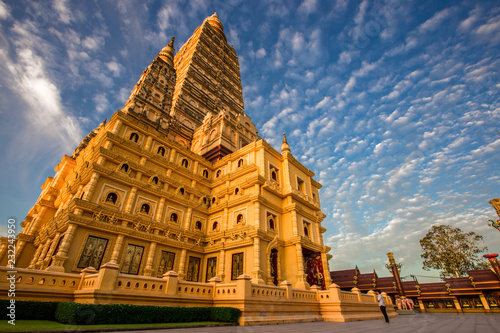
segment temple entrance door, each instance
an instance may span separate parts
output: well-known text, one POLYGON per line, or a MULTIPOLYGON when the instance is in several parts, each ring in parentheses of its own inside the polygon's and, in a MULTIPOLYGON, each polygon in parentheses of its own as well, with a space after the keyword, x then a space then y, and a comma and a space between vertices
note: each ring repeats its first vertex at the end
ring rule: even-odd
POLYGON ((276 249, 272 249, 270 254, 271 274, 270 274, 272 278, 273 284, 277 286, 278 284, 278 273, 277 275, 278 269, 278 250, 276 249))
POLYGON ((321 253, 313 251, 303 248, 304 268, 306 275, 306 280, 311 286, 316 285, 322 290, 326 290, 325 285, 323 273, 323 267, 321 257, 321 253))

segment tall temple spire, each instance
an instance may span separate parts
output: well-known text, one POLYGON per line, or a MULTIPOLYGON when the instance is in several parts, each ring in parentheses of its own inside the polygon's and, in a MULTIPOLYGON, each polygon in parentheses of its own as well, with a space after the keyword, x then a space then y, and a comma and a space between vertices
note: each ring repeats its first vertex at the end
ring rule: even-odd
POLYGON ((216 12, 211 16, 209 17, 204 21, 207 21, 214 30, 225 40, 226 40, 226 38, 224 34, 224 31, 223 26, 216 12))

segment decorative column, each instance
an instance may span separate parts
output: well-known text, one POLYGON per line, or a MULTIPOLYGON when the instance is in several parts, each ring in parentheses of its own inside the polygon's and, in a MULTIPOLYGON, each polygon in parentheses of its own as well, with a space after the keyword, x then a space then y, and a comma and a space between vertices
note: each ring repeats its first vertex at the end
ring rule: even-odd
POLYGON ((47 239, 43 246, 39 256, 35 264, 35 268, 39 269, 43 265, 43 261, 46 255, 49 248, 50 243, 50 239, 47 239))
POLYGON ((151 242, 147 260, 146 263, 146 265, 144 271, 144 275, 147 276, 152 276, 153 271, 153 261, 157 243, 155 242, 151 242))
POLYGON ((57 232, 54 237, 49 249, 47 252, 46 257, 47 258, 43 259, 43 264, 42 269, 49 263, 51 258, 54 253, 56 246, 59 240, 60 234, 60 232, 57 232))
POLYGON ((252 283, 259 284, 265 284, 265 282, 262 277, 262 273, 260 261, 260 238, 256 236, 256 237, 253 238, 254 252, 253 250, 254 262, 254 271, 251 273, 253 274, 252 283))
POLYGON ((147 151, 149 151, 151 147, 153 139, 151 136, 148 136, 146 140, 146 142, 144 148, 147 151))
POLYGON ((299 233, 298 232, 297 215, 297 212, 294 210, 291 211, 292 217, 292 229, 293 235, 294 237, 298 237, 299 233))
POLYGON ((260 201, 255 201, 254 204, 254 221, 255 225, 258 229, 265 230, 265 227, 262 226, 261 219, 260 201))
POLYGON ((47 207, 45 206, 41 206, 39 213, 36 216, 32 221, 29 226, 26 232, 26 234, 31 235, 33 235, 35 232, 37 228, 36 228, 40 223, 44 217, 47 211, 47 207))
POLYGON ((389 259, 390 264, 386 265, 386 269, 387 267, 393 276, 395 281, 398 294, 399 298, 405 298, 406 296, 401 282, 400 275, 401 266, 402 266, 400 263, 396 264, 392 252, 388 252, 387 255, 389 259))
POLYGON ((302 289, 309 289, 310 287, 309 283, 306 280, 306 275, 304 269, 304 263, 302 251, 302 247, 300 243, 296 243, 297 259, 297 266, 298 274, 296 275, 297 279, 297 281, 295 285, 295 288, 302 289))
POLYGON ((225 273, 225 251, 223 248, 221 251, 220 249, 219 260, 219 268, 218 277, 223 281, 224 281, 225 273))
POLYGON ((87 186, 87 188, 84 195, 82 199, 87 201, 91 200, 93 194, 100 176, 97 172, 94 172, 87 186))
POLYGON ((110 260, 110 262, 118 263, 119 258, 122 248, 124 237, 124 235, 120 234, 119 234, 114 245, 113 251, 110 260))
POLYGON ((323 284, 325 288, 329 288, 327 287, 332 283, 331 279, 330 274, 326 252, 321 252, 321 257, 323 269, 323 273, 324 277, 323 284))
POLYGON ((128 197, 127 202, 125 206, 124 212, 127 213, 131 213, 132 208, 134 200, 136 195, 137 189, 137 187, 132 187, 128 197))
POLYGON ((63 266, 65 262, 68 258, 67 255, 71 244, 75 235, 77 229, 77 225, 70 223, 69 222, 68 227, 63 240, 58 252, 55 256, 51 266, 45 269, 49 271, 63 272, 65 271, 63 266))
POLYGON ((165 198, 161 197, 160 200, 158 208, 155 219, 156 222, 160 223, 162 218, 163 212, 163 210, 165 202, 165 198))
POLYGON ((114 133, 116 135, 117 135, 122 124, 122 121, 118 119, 115 123, 114 128, 113 126, 112 133, 114 133))
POLYGON ((192 209, 191 207, 188 207, 185 220, 184 223, 184 230, 189 230, 190 222, 191 221, 192 209))
MULTIPOLYGON (((228 208, 224 208, 224 214, 223 212, 222 222, 221 231, 224 231, 229 229, 228 226, 228 208)), ((227 198, 226 199, 227 201, 227 198)))
POLYGON ((16 242, 15 253, 15 261, 16 263, 21 255, 21 254, 25 247, 26 243, 27 243, 25 239, 21 239, 22 236, 24 236, 24 234, 19 234, 16 242))
POLYGON ((187 251, 184 247, 181 252, 181 255, 179 263, 179 280, 184 280, 185 274, 184 270, 185 268, 186 255, 187 251))
POLYGON ((175 149, 171 149, 169 160, 170 163, 176 163, 174 162, 176 154, 176 150, 175 149))
MULTIPOLYGON (((40 255, 42 248, 43 248, 40 243, 30 263, 27 268, 30 269, 34 269, 40 255)), ((3 259, 3 256, 7 250, 7 243, 2 243, 0 249, 0 261, 2 257, 3 259)))

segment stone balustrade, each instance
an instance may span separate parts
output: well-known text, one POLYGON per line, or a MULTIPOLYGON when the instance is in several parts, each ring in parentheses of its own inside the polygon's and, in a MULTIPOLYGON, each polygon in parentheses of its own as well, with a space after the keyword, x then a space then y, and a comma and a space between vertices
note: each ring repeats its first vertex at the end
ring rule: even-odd
MULTIPOLYGON (((140 276, 119 273, 119 265, 113 262, 108 262, 100 267, 99 272, 91 267, 82 270, 81 274, 76 274, 24 269, 17 269, 14 274, 6 267, 0 267, 0 298, 5 298, 10 287, 10 277, 15 276, 16 300, 72 301, 90 303, 119 303, 173 306, 227 306, 236 307, 242 310, 241 325, 315 321, 319 320, 330 321, 340 321, 378 318, 381 316, 374 293, 362 294, 356 287, 351 291, 341 291, 337 285, 333 284, 326 290, 321 290, 315 285, 308 290, 293 288, 290 282, 284 281, 278 286, 252 283, 251 276, 242 274, 235 283, 222 283, 216 276, 207 283, 185 281, 179 280, 179 275, 173 271, 165 273, 163 278, 140 276)), ((388 307, 390 316, 396 316, 395 312, 388 307)), ((390 299, 386 296, 386 303, 390 303, 390 299)))

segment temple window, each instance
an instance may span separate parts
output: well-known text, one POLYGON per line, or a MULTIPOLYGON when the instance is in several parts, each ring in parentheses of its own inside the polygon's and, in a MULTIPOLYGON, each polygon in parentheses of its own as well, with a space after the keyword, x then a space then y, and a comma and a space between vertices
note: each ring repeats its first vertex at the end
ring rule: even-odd
POLYGON ((305 222, 304 220, 303 224, 304 236, 308 238, 311 238, 311 223, 309 222, 305 222))
POLYGON ((195 227, 197 230, 201 230, 202 229, 202 225, 201 221, 196 221, 195 226, 195 227))
POLYGON ((208 202, 206 197, 202 197, 204 198, 202 200, 204 204, 208 204, 206 203, 208 202))
POLYGON ((214 223, 213 221, 212 230, 213 231, 217 230, 218 226, 218 222, 216 220, 214 223))
POLYGON ((207 170, 203 170, 202 175, 204 176, 202 177, 208 178, 209 176, 209 174, 207 170))
POLYGON ((186 281, 198 282, 199 280, 201 258, 196 257, 192 257, 190 256, 188 261, 188 265, 186 275, 186 281))
POLYGON ((111 192, 107 194, 105 201, 107 203, 116 204, 118 197, 116 193, 112 192, 111 192))
POLYGON ((101 264, 102 259, 105 252, 108 241, 108 239, 101 238, 89 236, 82 252, 78 263, 77 268, 86 268, 90 266, 96 269, 99 269, 101 264))
POLYGON ((241 160, 238 160, 237 167, 239 168, 243 166, 244 164, 244 163, 243 159, 239 159, 241 160))
POLYGON ((242 224, 244 220, 244 218, 243 214, 238 214, 237 216, 236 223, 238 224, 242 224))
POLYGON ((154 176, 151 180, 152 183, 158 185, 159 181, 158 177, 154 176))
POLYGON ((272 169, 271 172, 271 178, 273 181, 277 181, 278 179, 277 173, 276 170, 272 169))
POLYGON ((239 188, 236 188, 234 192, 234 193, 236 196, 239 192, 240 191, 239 188))
POLYGON ((213 203, 211 204, 215 204, 216 203, 216 199, 217 198, 213 197, 211 202, 213 203))
POLYGON ((305 183, 301 178, 297 177, 297 189, 301 192, 305 194, 306 192, 305 187, 305 183))
POLYGON ((147 214, 149 214, 150 210, 150 205, 145 203, 146 204, 142 204, 140 211, 140 213, 147 214))
POLYGON ((158 153, 159 155, 164 156, 166 151, 164 147, 159 147, 157 151, 157 155, 158 153))
POLYGON ((216 178, 219 178, 220 177, 222 173, 221 170, 218 170, 216 173, 216 178))
POLYGON ((270 213, 267 213, 268 229, 268 230, 275 231, 277 226, 276 224, 277 218, 277 216, 270 213))
POLYGON ((125 163, 121 165, 119 170, 124 172, 128 172, 129 168, 128 164, 125 163))
POLYGON ((187 159, 182 159, 181 163, 181 167, 182 166, 186 168, 188 168, 188 163, 187 159))
POLYGON ((130 134, 129 140, 130 140, 136 143, 138 142, 139 136, 137 133, 134 132, 130 134))
POLYGON ((170 216, 170 222, 174 222, 177 223, 178 221, 178 215, 176 213, 172 213, 170 216))
POLYGON ((135 245, 129 244, 126 250, 124 260, 122 264, 120 272, 127 274, 133 274, 137 275, 139 271, 140 265, 142 260, 142 256, 144 251, 144 247, 135 245))
POLYGON ((232 255, 231 279, 232 280, 237 280, 238 277, 242 274, 244 274, 243 265, 244 265, 243 258, 243 253, 237 253, 232 255))
POLYGON ((182 187, 181 189, 180 187, 179 192, 181 195, 184 195, 185 191, 182 187))

